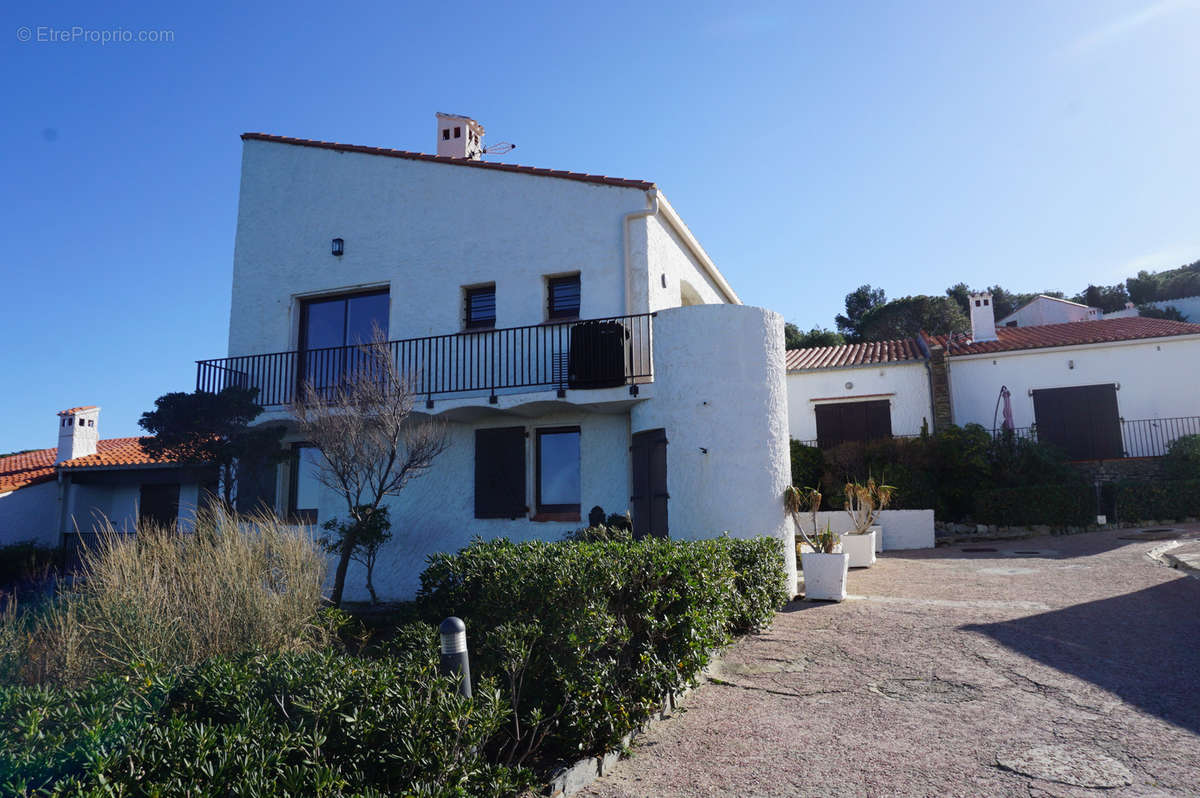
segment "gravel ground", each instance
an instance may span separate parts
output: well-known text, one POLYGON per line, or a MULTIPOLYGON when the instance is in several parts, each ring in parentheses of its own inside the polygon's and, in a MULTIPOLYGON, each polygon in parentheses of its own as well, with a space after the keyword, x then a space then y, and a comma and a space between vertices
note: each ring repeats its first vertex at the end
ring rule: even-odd
POLYGON ((707 683, 691 695, 675 717, 658 725, 635 743, 633 755, 581 794, 589 796, 1112 796, 1200 796, 1200 579, 1155 563, 1146 555, 1163 541, 1123 539, 1129 530, 974 544, 928 551, 888 553, 873 568, 849 574, 850 599, 840 604, 794 602, 782 611, 769 632, 745 638, 727 652, 707 683))

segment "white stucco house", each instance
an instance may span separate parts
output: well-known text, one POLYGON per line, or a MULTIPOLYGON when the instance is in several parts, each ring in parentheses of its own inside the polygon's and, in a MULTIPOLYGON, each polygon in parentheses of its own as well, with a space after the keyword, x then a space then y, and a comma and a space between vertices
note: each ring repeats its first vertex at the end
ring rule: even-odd
POLYGON ((1005 399, 1015 433, 1058 445, 1073 460, 1105 460, 1161 456, 1175 438, 1200 431, 1200 325, 1134 316, 1014 326, 997 326, 989 293, 971 294, 971 336, 919 336, 913 339, 788 352, 789 424, 793 438, 825 448, 841 441, 916 434, 928 418, 931 430, 947 424, 979 424, 994 431, 1004 426, 1005 399))
POLYGON ((1042 294, 997 321, 997 327, 1024 327, 1085 321, 1095 321, 1104 318, 1105 314, 1101 309, 1064 299, 1042 294))
POLYGON ((1173 299, 1156 301, 1148 304, 1162 310, 1173 308, 1181 314, 1184 321, 1196 323, 1200 321, 1200 296, 1191 296, 1173 299))
POLYGON ((916 338, 791 350, 786 353, 790 437, 808 444, 828 448, 844 441, 893 436, 912 436, 931 426, 933 417, 929 363, 916 338))
MULTIPOLYGON (((428 553, 457 550, 475 536, 554 539, 585 524, 590 508, 632 514, 636 533, 681 538, 770 535, 786 540, 789 578, 796 583, 791 527, 780 500, 789 479, 787 391, 781 316, 769 310, 745 306, 654 183, 482 161, 482 126, 467 117, 437 116, 437 155, 245 133, 227 356, 198 362, 198 389, 217 390, 229 383, 256 387, 267 410, 260 423, 289 423, 288 405, 303 382, 334 381, 375 326, 386 334, 396 361, 419 395, 418 412, 447 421, 451 447, 390 506, 396 538, 380 555, 374 581, 382 597, 412 596, 428 553)), ((344 511, 338 498, 316 484, 314 451, 292 433, 293 461, 262 482, 259 499, 291 517, 320 524, 344 511)), ((361 597, 362 579, 351 572, 346 597, 361 597)))
POLYGON ((216 489, 216 468, 193 466, 145 455, 136 437, 107 439, 99 438, 99 406, 80 406, 57 413, 58 446, 0 457, 0 545, 31 541, 43 546, 72 546, 107 522, 120 531, 132 531, 139 517, 189 530, 203 491, 216 489))

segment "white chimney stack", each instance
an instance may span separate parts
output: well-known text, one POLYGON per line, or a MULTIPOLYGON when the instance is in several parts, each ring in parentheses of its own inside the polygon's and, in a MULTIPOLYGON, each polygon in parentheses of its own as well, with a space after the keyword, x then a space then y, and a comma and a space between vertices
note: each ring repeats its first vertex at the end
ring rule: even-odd
POLYGON ((65 461, 97 453, 98 435, 98 416, 100 408, 96 406, 83 406, 62 411, 57 414, 59 419, 59 430, 56 465, 65 461))
POLYGON ((997 340, 994 310, 992 302, 992 294, 988 292, 969 293, 969 302, 972 331, 972 339, 977 342, 997 340))
POLYGON ((450 114, 437 113, 437 155, 442 156, 480 160, 483 153, 483 144, 484 128, 479 122, 468 117, 450 114))

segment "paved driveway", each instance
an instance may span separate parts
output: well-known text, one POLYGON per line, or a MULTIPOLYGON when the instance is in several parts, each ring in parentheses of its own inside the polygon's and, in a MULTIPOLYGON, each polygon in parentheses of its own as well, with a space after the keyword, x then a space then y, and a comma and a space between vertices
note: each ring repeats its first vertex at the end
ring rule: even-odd
POLYGON ((674 718, 657 726, 634 746, 634 755, 583 793, 590 796, 1094 796, 1200 796, 1200 580, 1156 564, 1145 555, 1160 542, 1120 540, 1121 531, 1085 535, 975 544, 931 551, 887 554, 870 570, 850 572, 849 589, 854 598, 841 604, 793 603, 782 612, 769 632, 744 639, 726 653, 711 680, 690 696, 674 718))

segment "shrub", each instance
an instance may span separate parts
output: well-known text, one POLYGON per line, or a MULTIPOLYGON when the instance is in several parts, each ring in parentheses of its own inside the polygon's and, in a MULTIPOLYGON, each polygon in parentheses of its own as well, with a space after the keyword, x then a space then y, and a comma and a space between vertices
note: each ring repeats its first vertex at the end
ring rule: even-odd
MULTIPOLYGON (((973 518, 977 504, 976 495, 981 491, 1072 483, 1079 477, 1061 452, 1051 446, 1009 435, 994 436, 979 424, 961 427, 950 425, 932 436, 924 435, 918 438, 885 438, 867 442, 845 442, 824 453, 824 464, 820 482, 826 510, 841 509, 845 501, 845 483, 863 482, 873 477, 897 488, 892 509, 933 509, 940 520, 963 520, 973 518)), ((1048 519, 1036 523, 1054 523, 1048 519)))
POLYGON ((630 528, 623 526, 617 526, 601 524, 569 531, 563 534, 562 540, 569 542, 603 542, 627 540, 632 540, 632 532, 630 528))
POLYGON ((0 592, 31 584, 39 584, 44 582, 62 565, 62 556, 60 548, 43 546, 33 541, 26 541, 0 547, 0 592))
POLYGON ((729 547, 735 573, 735 592, 733 596, 733 611, 730 621, 730 630, 736 634, 742 634, 761 630, 769 626, 775 613, 789 598, 787 587, 784 559, 781 541, 776 538, 760 537, 751 539, 729 539, 729 547))
POLYGON ((799 487, 815 487, 819 485, 825 469, 825 456, 819 447, 802 445, 799 441, 792 439, 790 445, 792 485, 799 487))
POLYGON ((507 705, 493 684, 482 682, 473 700, 458 697, 451 680, 437 675, 432 637, 427 633, 421 646, 400 658, 361 659, 327 650, 217 658, 181 673, 173 688, 148 680, 144 689, 118 679, 82 690, 12 689, 0 692, 0 721, 8 742, 0 756, 0 773, 10 774, 0 788, 7 794, 22 794, 44 786, 48 794, 226 795, 419 795, 424 796, 511 795, 529 783, 528 773, 491 765, 481 751, 506 719, 507 705))
POLYGON ((1186 435, 1178 438, 1172 442, 1163 461, 1164 474, 1169 480, 1195 480, 1200 479, 1200 435, 1186 435))
POLYGON ((499 673, 514 711, 512 726, 494 745, 499 760, 519 762, 527 758, 570 758, 615 748, 623 736, 646 721, 664 694, 690 682, 708 662, 711 650, 728 642, 731 632, 762 626, 784 601, 782 555, 778 543, 721 539, 685 542, 655 539, 588 543, 477 541, 456 554, 433 555, 423 576, 418 600, 430 622, 455 614, 467 621, 474 673, 499 673))
POLYGON ((26 641, 24 678, 33 681, 47 680, 74 685, 108 672, 132 673, 146 663, 169 669, 199 662, 209 657, 253 649, 272 651, 307 648, 325 642, 328 631, 317 623, 326 562, 310 538, 266 515, 243 519, 212 507, 201 514, 194 534, 186 535, 145 525, 133 536, 123 536, 108 528, 95 547, 83 550, 81 574, 34 623, 26 641))
POLYGON ((975 497, 974 518, 981 523, 1016 526, 1050 525, 1055 526, 1083 526, 1093 522, 1096 509, 1094 489, 1080 482, 1068 484, 986 490, 978 492, 975 497))
POLYGON ((1200 479, 1153 482, 1123 482, 1116 485, 1115 497, 1117 515, 1122 521, 1179 520, 1200 515, 1200 479))

